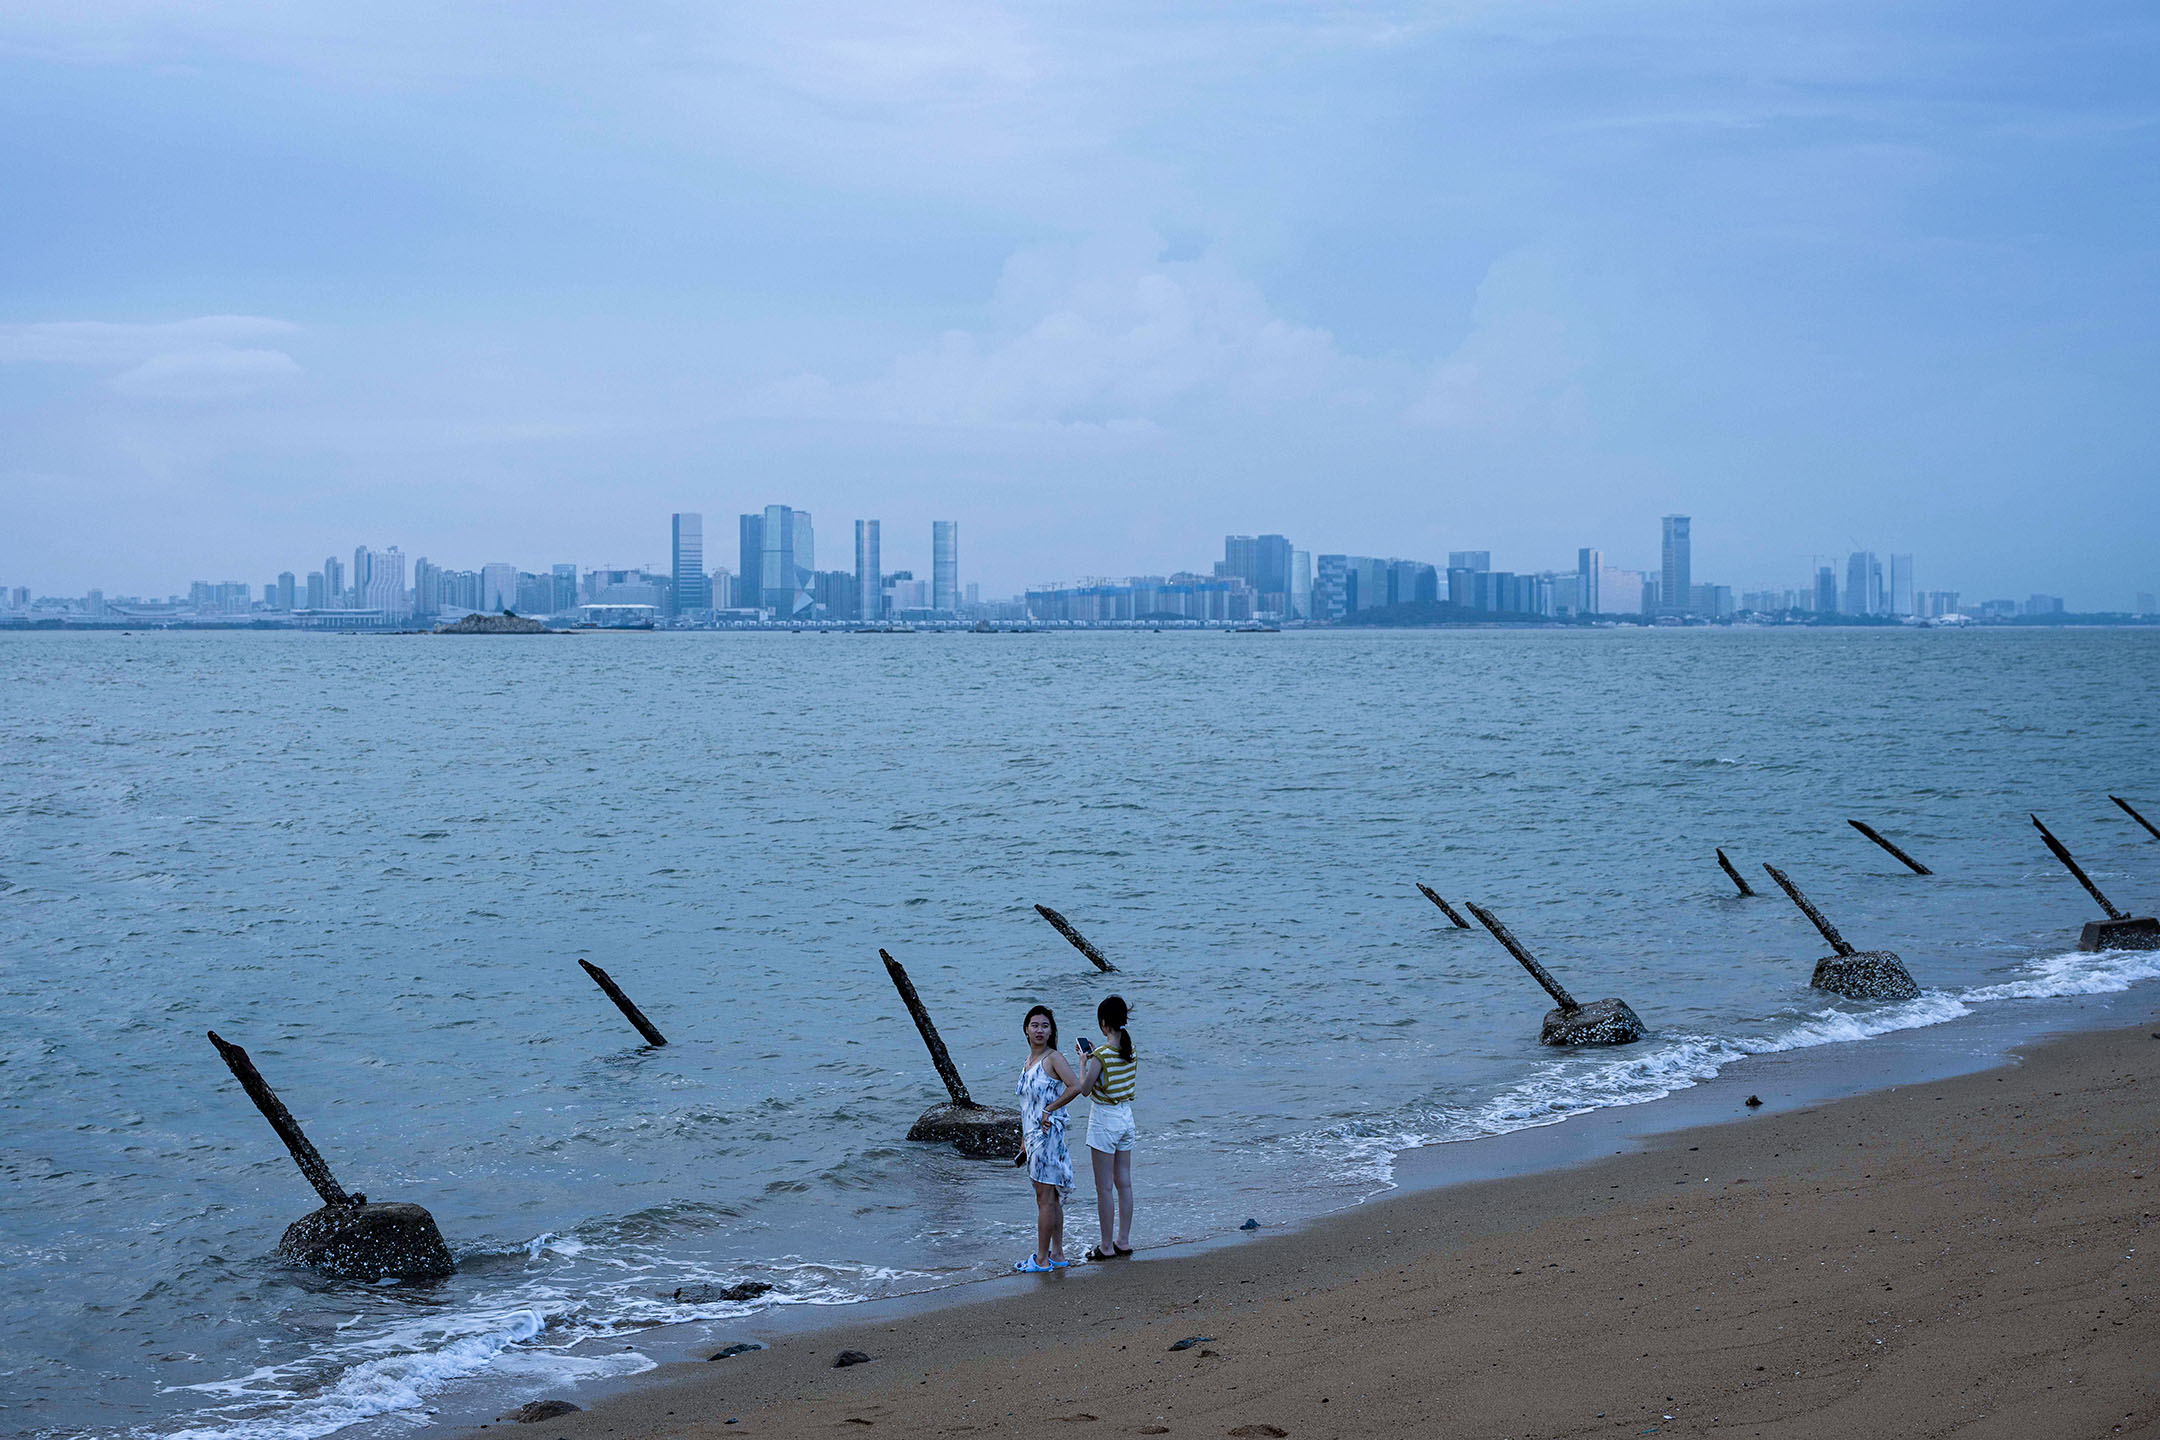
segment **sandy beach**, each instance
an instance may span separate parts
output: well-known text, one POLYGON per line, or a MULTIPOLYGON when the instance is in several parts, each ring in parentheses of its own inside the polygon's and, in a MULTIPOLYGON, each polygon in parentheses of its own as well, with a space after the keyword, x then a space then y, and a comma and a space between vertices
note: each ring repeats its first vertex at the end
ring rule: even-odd
MULTIPOLYGON (((1236 1245, 1013 1281, 1010 1294, 874 1325, 836 1325, 723 1361, 671 1366, 586 1411, 510 1430, 542 1439, 1014 1432, 1322 1437, 1388 1435, 2082 1436, 2147 1433, 2160 1417, 2160 1347, 2152 1307, 2154 1220, 2160 1216, 2160 1041, 2151 1018, 2137 1027, 2048 1041, 2001 1069, 1670 1135, 1648 1150, 1558 1172, 1394 1195, 1289 1233, 1236 1245), (848 1348, 871 1355, 869 1363, 834 1368, 848 1348)), ((1073 1237, 1092 1211, 1079 1195, 1073 1237)))

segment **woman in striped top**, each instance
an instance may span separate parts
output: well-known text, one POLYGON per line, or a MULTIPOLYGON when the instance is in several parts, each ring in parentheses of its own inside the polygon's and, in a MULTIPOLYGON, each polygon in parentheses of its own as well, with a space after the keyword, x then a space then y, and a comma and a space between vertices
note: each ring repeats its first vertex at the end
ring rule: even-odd
POLYGON ((1082 1078, 1091 1099, 1088 1144, 1097 1195, 1101 1244, 1086 1257, 1093 1262, 1131 1255, 1130 1235, 1134 1209, 1132 1154, 1135 1132, 1132 1105, 1137 1090, 1137 1062, 1128 1026, 1128 1007, 1120 996, 1111 995, 1099 1003, 1097 1015, 1102 1032, 1101 1044, 1092 1047, 1082 1038, 1082 1078))

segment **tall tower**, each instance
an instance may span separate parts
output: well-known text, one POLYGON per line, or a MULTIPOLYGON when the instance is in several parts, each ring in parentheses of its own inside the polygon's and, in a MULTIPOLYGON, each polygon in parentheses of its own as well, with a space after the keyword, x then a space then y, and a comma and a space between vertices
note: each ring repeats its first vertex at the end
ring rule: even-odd
POLYGON ((881 522, 873 519, 855 521, 855 602, 856 618, 866 622, 876 622, 882 618, 883 587, 881 553, 881 522))
POLYGON ((347 606, 344 564, 337 556, 332 555, 325 558, 322 572, 326 589, 326 603, 322 608, 342 608, 347 606))
POLYGON ((704 612, 713 608, 708 579, 704 569, 702 538, 702 514, 697 512, 678 512, 672 516, 672 610, 677 614, 704 612))
POLYGON ((1891 554, 1890 559, 1890 576, 1887 600, 1889 613, 1894 616, 1904 617, 1916 614, 1913 574, 1913 557, 1909 554, 1891 554))
POLYGON ((1578 601, 1580 612, 1585 615, 1603 615, 1601 585, 1603 568, 1601 552, 1598 548, 1585 547, 1578 550, 1578 601))
POLYGON ((1662 570, 1660 586, 1660 608, 1667 613, 1682 614, 1688 611, 1692 602, 1690 516, 1668 515, 1662 518, 1662 570))
POLYGON ((1855 551, 1848 555, 1845 583, 1839 607, 1840 612, 1849 615, 1867 615, 1872 613, 1873 595, 1873 576, 1880 570, 1873 552, 1855 551))
POLYGON ((958 522, 954 521, 933 521, 932 592, 932 610, 946 614, 957 613, 959 602, 958 522))
POLYGON ((814 568, 814 541, 810 514, 782 505, 769 505, 762 514, 741 516, 742 572, 741 586, 756 596, 752 604, 775 611, 775 618, 787 621, 815 603, 809 588, 814 568))

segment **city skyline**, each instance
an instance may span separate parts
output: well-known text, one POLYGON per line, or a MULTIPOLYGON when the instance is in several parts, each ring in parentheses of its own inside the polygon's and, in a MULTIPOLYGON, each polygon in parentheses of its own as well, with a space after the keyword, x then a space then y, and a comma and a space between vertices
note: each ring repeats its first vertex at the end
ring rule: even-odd
POLYGON ((650 516, 703 511, 708 557, 732 550, 723 498, 752 489, 826 517, 876 516, 911 548, 935 519, 961 520, 978 581, 1005 594, 1056 576, 1169 572, 1234 531, 1325 537, 1331 552, 1426 556, 1476 544, 1522 568, 1557 566, 1587 541, 1647 570, 1640 516, 1693 514, 1698 561, 1742 586, 1781 583, 1855 549, 1914 554, 1976 594, 2056 593, 2104 609, 2155 586, 2154 280, 2151 109, 2160 21, 2114 0, 2034 21, 2009 7, 1544 7, 1484 0, 1452 9, 1138 11, 1014 6, 409 13, 393 25, 340 20, 319 7, 12 7, 0 20, 0 88, 20 109, 0 263, 0 577, 57 595, 117 584, 168 593, 203 575, 257 578, 365 535, 409 553, 647 566, 667 559, 650 516))
POLYGON ((677 511, 668 517, 668 565, 594 568, 558 560, 541 573, 501 560, 462 570, 416 556, 408 589, 402 548, 355 546, 349 571, 336 552, 302 578, 289 569, 257 588, 245 580, 192 581, 185 596, 149 597, 94 588, 81 597, 37 596, 26 586, 0 584, 0 621, 114 621, 284 615, 309 626, 383 626, 502 610, 599 624, 803 623, 986 620, 1108 624, 1160 620, 1331 624, 1373 613, 1388 624, 1474 617, 1709 622, 1743 618, 1970 622, 2084 613, 2155 616, 2154 594, 2137 591, 2127 608, 2083 613, 2057 595, 2035 592, 2021 600, 1918 585, 1913 554, 1850 551, 1843 565, 1816 565, 1800 584, 1745 587, 1695 579, 1692 515, 1668 514, 1659 518, 1659 566, 1648 571, 1610 564, 1602 547, 1579 547, 1574 569, 1496 569, 1491 549, 1447 551, 1444 565, 1414 558, 1311 551, 1279 533, 1227 535, 1212 566, 1033 584, 1016 596, 984 598, 980 582, 961 578, 959 521, 932 521, 930 577, 885 568, 881 519, 856 519, 851 569, 818 569, 813 515, 784 503, 739 515, 736 566, 707 566, 703 512, 677 511))

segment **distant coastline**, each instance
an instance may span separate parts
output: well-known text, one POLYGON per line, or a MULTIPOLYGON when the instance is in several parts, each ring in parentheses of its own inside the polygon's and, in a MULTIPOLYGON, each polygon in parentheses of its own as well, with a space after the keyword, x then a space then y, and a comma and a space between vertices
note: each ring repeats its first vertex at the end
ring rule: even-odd
MULTIPOLYGON (((1829 629, 1903 630, 1912 629, 2007 630, 2160 628, 2160 617, 2111 612, 1992 617, 1948 625, 1875 616, 1815 615, 1791 618, 1691 619, 1681 623, 1635 614, 1569 618, 1476 610, 1445 604, 1415 603, 1375 608, 1332 622, 1282 624, 1281 630, 1319 632, 1382 629, 1687 629, 1806 630, 1829 629)), ((208 617, 132 619, 40 617, 35 619, 0 618, 0 633, 301 632, 324 634, 392 634, 507 633, 398 624, 394 626, 312 625, 285 619, 208 617)), ((1049 633, 1111 631, 1232 633, 1253 628, 1246 621, 1145 620, 1141 621, 1017 621, 983 630, 965 622, 910 621, 911 629, 926 633, 1049 633)), ((864 628, 851 622, 829 621, 763 621, 630 627, 539 624, 531 633, 569 633, 644 628, 669 633, 860 632, 864 628)))

